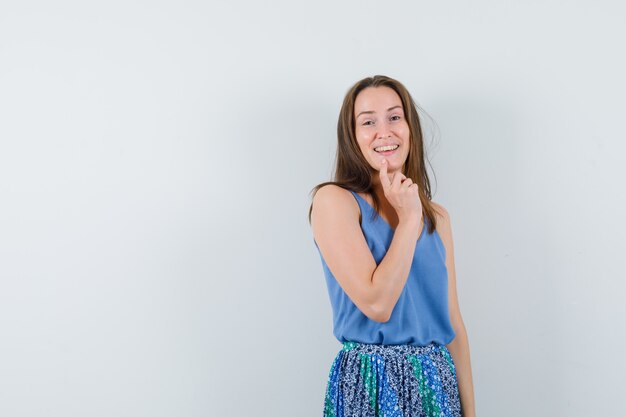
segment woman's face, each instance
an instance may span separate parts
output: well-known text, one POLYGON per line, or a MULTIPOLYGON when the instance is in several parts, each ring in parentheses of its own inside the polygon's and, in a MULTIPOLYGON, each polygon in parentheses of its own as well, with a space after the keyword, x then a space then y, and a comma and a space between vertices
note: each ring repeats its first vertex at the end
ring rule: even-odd
MULTIPOLYGON (((410 132, 400 97, 394 90, 388 87, 367 87, 356 96, 354 111, 355 123, 355 133, 358 144, 365 158, 374 169, 380 170, 381 162, 383 158, 387 159, 388 173, 396 171, 402 172, 409 150, 410 132), (384 151, 379 147, 393 145, 396 149, 384 151)), ((376 182, 378 177, 374 177, 376 182)))

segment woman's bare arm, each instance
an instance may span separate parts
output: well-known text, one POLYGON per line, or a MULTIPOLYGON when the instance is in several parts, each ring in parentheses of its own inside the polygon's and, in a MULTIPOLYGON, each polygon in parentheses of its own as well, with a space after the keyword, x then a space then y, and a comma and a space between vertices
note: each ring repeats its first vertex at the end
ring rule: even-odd
MULTIPOLYGON (((388 250, 382 261, 377 266, 368 246, 359 224, 359 209, 358 204, 350 192, 336 185, 328 185, 319 189, 314 197, 311 217, 314 238, 326 263, 342 288, 359 309, 369 318, 378 322, 388 321, 407 280, 419 234, 419 225, 421 221, 421 203, 417 207, 412 199, 419 201, 416 186, 409 188, 411 181, 404 181, 401 175, 396 175, 393 180, 393 189, 396 193, 394 203, 404 203, 403 210, 399 210, 399 222, 388 250)), ((387 175, 385 169, 381 176, 387 175)))
POLYGON ((433 203, 441 214, 437 223, 437 230, 444 244, 446 251, 446 265, 448 273, 448 296, 449 312, 452 325, 456 335, 454 339, 447 346, 452 356, 456 368, 462 412, 462 417, 475 417, 475 404, 470 355, 469 342, 466 329, 461 314, 458 299, 456 285, 456 278, 454 258, 454 251, 450 219, 449 214, 445 208, 439 204, 433 203))

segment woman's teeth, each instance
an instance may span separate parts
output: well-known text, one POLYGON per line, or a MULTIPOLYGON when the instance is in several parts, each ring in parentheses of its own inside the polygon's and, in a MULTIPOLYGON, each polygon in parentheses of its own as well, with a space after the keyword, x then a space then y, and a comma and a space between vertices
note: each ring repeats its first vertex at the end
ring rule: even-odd
POLYGON ((381 153, 383 153, 387 151, 392 151, 398 148, 400 146, 398 145, 388 145, 390 146, 385 146, 374 148, 375 151, 381 153))

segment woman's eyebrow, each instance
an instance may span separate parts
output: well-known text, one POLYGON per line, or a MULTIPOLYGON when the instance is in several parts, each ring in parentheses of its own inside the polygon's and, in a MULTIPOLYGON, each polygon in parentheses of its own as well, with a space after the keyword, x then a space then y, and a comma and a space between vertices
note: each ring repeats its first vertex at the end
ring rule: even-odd
MULTIPOLYGON (((376 112, 374 111, 362 111, 364 112, 360 112, 356 117, 358 118, 360 115, 365 114, 372 114, 376 112)), ((397 108, 402 108, 402 106, 398 105, 391 107, 387 109, 387 113, 388 112, 397 108)))

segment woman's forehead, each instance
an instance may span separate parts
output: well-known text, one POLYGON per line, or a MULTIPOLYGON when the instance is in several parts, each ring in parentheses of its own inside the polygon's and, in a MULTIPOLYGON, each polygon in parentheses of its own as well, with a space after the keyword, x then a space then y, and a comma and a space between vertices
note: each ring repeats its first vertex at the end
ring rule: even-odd
POLYGON ((355 115, 365 112, 368 113, 383 111, 389 111, 395 109, 398 107, 403 108, 401 100, 399 96, 393 89, 383 86, 378 87, 369 87, 361 91, 357 96, 355 102, 355 115))

